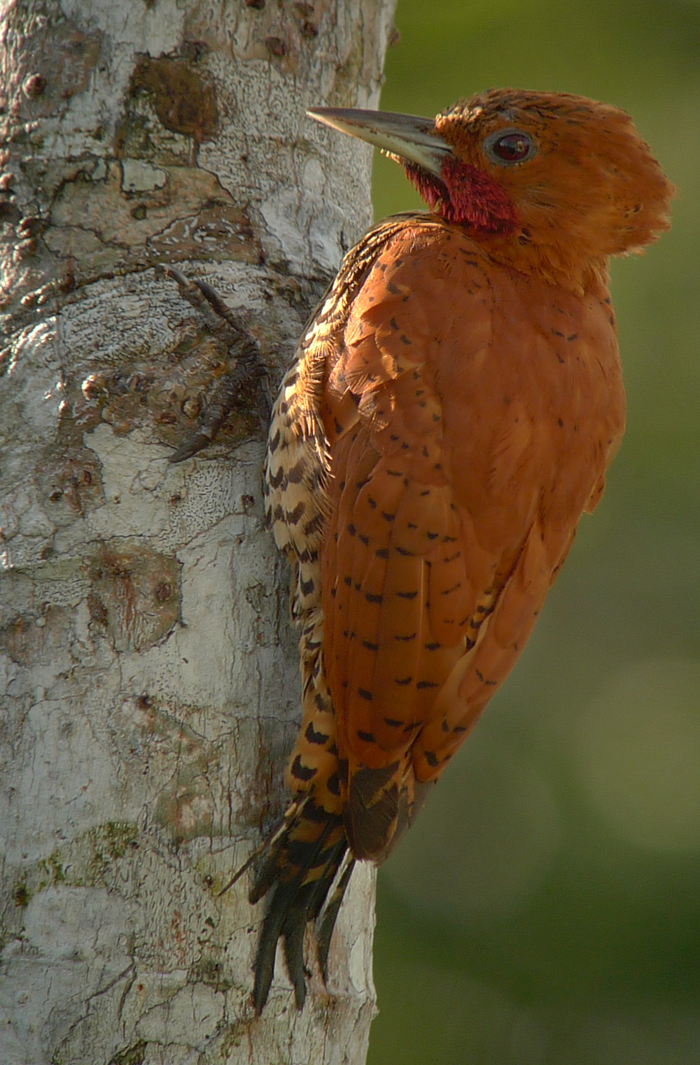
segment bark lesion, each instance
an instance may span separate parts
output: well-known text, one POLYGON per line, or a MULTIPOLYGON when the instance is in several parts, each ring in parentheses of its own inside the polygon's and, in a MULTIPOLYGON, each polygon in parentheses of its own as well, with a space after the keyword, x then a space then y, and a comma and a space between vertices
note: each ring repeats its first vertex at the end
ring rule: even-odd
POLYGON ((183 299, 194 311, 173 322, 171 340, 159 350, 144 354, 124 353, 116 367, 92 370, 88 359, 72 376, 61 413, 59 435, 66 449, 62 461, 66 471, 47 470, 42 476, 54 504, 68 492, 89 503, 89 488, 96 482, 91 468, 78 472, 81 440, 105 421, 117 436, 126 436, 140 429, 174 451, 169 461, 176 463, 192 456, 216 440, 228 453, 244 441, 262 437, 266 430, 269 406, 266 363, 252 332, 237 319, 211 287, 204 280, 189 281, 171 265, 163 271, 176 280, 183 299), (68 483, 74 466, 76 484, 68 483), (88 476, 90 486, 80 482, 88 476), (57 477, 61 484, 52 486, 57 477))
POLYGON ((189 58, 165 56, 156 58, 146 55, 139 57, 132 74, 129 92, 130 97, 144 92, 151 99, 159 121, 166 129, 191 138, 197 145, 216 136, 221 124, 214 85, 206 80, 195 68, 192 61, 197 61, 205 45, 190 43, 189 58))
POLYGON ((173 557, 153 550, 142 542, 114 536, 109 543, 100 542, 87 566, 90 586, 87 602, 93 629, 102 633, 116 651, 134 650, 141 653, 166 638, 181 620, 181 564, 173 557))

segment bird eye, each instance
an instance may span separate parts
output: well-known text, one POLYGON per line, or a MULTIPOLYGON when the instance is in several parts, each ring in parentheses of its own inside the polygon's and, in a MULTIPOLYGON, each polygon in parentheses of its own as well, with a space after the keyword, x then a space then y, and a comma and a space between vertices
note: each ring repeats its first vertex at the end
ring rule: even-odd
POLYGON ((504 131, 502 130, 488 136, 484 142, 484 149, 488 157, 494 162, 500 165, 518 163, 525 161, 533 156, 536 152, 536 148, 532 140, 526 133, 516 130, 504 131))

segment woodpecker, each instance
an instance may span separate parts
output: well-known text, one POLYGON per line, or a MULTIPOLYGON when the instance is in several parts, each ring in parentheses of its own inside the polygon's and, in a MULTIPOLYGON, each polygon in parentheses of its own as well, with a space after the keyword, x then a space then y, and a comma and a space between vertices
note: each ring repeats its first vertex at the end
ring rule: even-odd
POLYGON ((375 225, 349 253, 307 328, 274 406, 265 471, 266 510, 277 543, 292 565, 292 616, 299 627, 303 721, 285 775, 292 798, 283 821, 265 843, 249 898, 270 898, 258 942, 253 999, 259 1013, 267 1000, 280 938, 299 1009, 306 995, 303 941, 306 925, 313 920, 323 975, 335 920, 356 859, 383 863, 412 823, 428 794, 522 651, 571 544, 581 515, 596 508, 623 431, 625 403, 608 279, 609 256, 640 251, 667 229, 672 187, 626 113, 612 106, 568 94, 501 89, 464 99, 433 119, 361 110, 312 108, 310 118, 377 146, 402 166, 429 210, 399 214, 375 225))

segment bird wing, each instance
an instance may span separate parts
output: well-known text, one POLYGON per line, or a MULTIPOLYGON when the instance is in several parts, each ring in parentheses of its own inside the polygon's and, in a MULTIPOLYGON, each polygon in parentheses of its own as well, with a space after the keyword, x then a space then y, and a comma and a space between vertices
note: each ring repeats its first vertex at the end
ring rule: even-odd
MULTIPOLYGON (((502 268, 494 269, 464 233, 445 225, 407 226, 384 244, 353 300, 342 336, 328 360, 323 392, 323 417, 330 454, 329 513, 321 551, 325 670, 335 711, 339 756, 348 762, 346 826, 356 856, 377 855, 395 830, 402 795, 416 782, 435 780, 522 649, 583 509, 603 474, 616 419, 608 411, 582 434, 573 422, 585 416, 589 379, 601 381, 593 390, 593 405, 610 385, 605 373, 591 369, 602 340, 616 360, 614 337, 603 337, 602 310, 585 336, 579 321, 566 359, 556 355, 561 342, 541 316, 542 294, 530 293, 502 268)), ((564 293, 551 313, 581 319, 580 302, 567 304, 564 293)))

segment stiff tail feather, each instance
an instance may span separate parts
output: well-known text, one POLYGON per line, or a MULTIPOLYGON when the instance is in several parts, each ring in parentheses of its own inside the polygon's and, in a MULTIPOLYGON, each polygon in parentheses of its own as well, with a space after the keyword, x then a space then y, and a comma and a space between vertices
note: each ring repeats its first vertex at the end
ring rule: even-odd
POLYGON ((262 846, 236 874, 222 892, 228 890, 250 866, 257 862, 249 897, 251 903, 257 903, 264 895, 269 895, 267 910, 261 926, 254 966, 253 1004, 257 1013, 261 1013, 267 1001, 273 976, 278 940, 282 940, 286 965, 294 990, 297 1009, 302 1009, 305 1001, 307 970, 304 957, 304 939, 306 924, 316 921, 316 944, 319 963, 324 980, 327 976, 327 964, 331 938, 341 904, 354 867, 354 860, 350 854, 341 816, 329 813, 316 803, 311 795, 291 803, 282 820, 265 840, 262 846))

